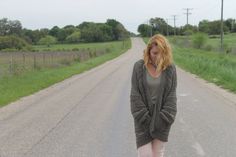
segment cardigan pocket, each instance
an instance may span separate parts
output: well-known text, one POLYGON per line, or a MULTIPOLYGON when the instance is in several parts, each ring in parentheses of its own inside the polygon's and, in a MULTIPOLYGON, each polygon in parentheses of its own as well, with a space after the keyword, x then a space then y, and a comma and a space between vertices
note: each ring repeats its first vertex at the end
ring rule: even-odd
POLYGON ((148 129, 149 128, 144 128, 144 126, 142 126, 136 122, 134 124, 135 130, 135 134, 138 136, 140 136, 146 133, 148 129))
POLYGON ((170 126, 166 121, 159 116, 156 124, 156 129, 159 130, 161 131, 159 132, 164 132, 168 130, 170 126))
POLYGON ((156 134, 154 133, 158 132, 165 134, 168 134, 170 129, 171 125, 167 123, 164 119, 163 120, 158 112, 154 118, 153 118, 150 128, 150 133, 152 134, 156 134))

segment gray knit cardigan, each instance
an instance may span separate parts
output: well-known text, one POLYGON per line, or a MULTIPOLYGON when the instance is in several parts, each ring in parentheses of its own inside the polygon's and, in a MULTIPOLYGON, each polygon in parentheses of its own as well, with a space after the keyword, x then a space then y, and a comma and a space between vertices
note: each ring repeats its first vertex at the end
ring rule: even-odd
POLYGON ((177 112, 177 98, 176 96, 177 80, 176 68, 173 62, 171 65, 170 65, 164 70, 160 76, 161 82, 158 92, 157 102, 154 104, 152 104, 150 92, 147 85, 147 81, 145 76, 145 72, 146 68, 144 64, 144 60, 140 59, 134 63, 131 81, 130 102, 131 112, 134 119, 134 124, 136 140, 136 147, 138 148, 143 145, 146 144, 156 138, 162 141, 167 142, 171 126, 175 119, 177 112))

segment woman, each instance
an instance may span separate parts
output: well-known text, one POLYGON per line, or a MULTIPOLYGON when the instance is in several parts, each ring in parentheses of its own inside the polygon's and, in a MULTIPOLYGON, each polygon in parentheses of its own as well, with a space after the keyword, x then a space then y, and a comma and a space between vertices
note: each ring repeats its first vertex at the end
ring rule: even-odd
POLYGON ((170 129, 175 119, 177 111, 177 99, 176 94, 177 80, 176 69, 172 56, 172 51, 167 39, 163 35, 157 34, 150 39, 144 52, 143 59, 136 61, 133 67, 132 77, 131 82, 132 82, 130 96, 131 112, 134 118, 134 122, 136 139, 136 144, 138 151, 139 157, 163 157, 166 142, 168 142, 168 138, 170 129))

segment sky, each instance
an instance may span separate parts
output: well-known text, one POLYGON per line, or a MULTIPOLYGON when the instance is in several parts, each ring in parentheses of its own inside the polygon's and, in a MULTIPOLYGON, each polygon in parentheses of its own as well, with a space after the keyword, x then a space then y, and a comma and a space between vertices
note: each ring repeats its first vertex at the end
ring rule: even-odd
MULTIPOLYGON (((95 22, 100 22, 104 23, 108 19, 115 19, 123 24, 126 29, 134 33, 137 33, 137 29, 139 24, 147 23, 148 19, 156 17, 160 17, 164 19, 168 19, 168 24, 174 27, 174 21, 172 15, 176 15, 176 26, 184 26, 187 22, 184 8, 191 8, 189 18, 189 24, 196 25, 203 19, 212 20, 218 20, 221 16, 221 0, 0 0, 0 18, 7 18, 10 20, 19 20, 24 28, 33 29, 47 28, 51 29, 55 25, 62 27, 69 25, 78 25, 84 21, 95 22)), ((224 19, 231 18, 236 19, 236 0, 224 0, 224 19)))

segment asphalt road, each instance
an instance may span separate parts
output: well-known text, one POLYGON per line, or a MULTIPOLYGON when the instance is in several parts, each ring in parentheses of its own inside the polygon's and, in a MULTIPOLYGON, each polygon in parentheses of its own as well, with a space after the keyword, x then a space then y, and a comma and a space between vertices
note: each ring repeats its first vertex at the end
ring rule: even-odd
MULTIPOLYGON (((137 157, 137 153, 135 143, 133 120, 130 110, 129 98, 131 79, 131 73, 134 62, 141 58, 145 45, 141 38, 132 38, 132 48, 117 58, 81 74, 72 77, 34 94, 23 98, 4 107, 0 108, 0 157, 137 157)), ((165 157, 236 157, 236 95, 230 93, 200 79, 177 67, 177 74, 178 84, 177 88, 178 110, 176 119, 170 132, 169 141, 166 145, 165 157)))

